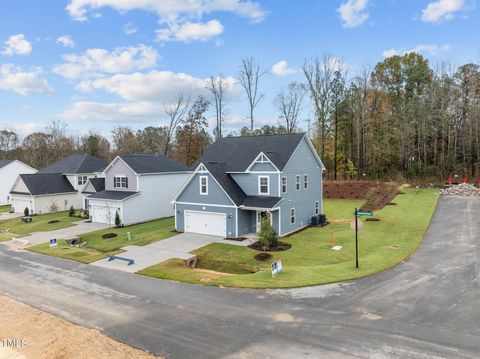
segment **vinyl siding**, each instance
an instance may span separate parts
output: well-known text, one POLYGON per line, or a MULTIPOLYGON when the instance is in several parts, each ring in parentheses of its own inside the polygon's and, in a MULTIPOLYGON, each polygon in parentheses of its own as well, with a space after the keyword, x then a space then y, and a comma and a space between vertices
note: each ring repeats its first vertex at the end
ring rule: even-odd
POLYGON ((259 195, 258 180, 259 176, 268 176, 269 180, 270 192, 268 196, 279 197, 279 193, 278 174, 264 173, 243 173, 241 174, 231 174, 232 177, 247 195, 259 195))
POLYGON ((108 169, 105 175, 105 189, 111 191, 137 191, 138 182, 138 178, 137 174, 120 159, 119 158, 114 161, 113 166, 108 169), (114 187, 114 176, 126 176, 128 179, 128 188, 114 187))
POLYGON ((315 215, 315 202, 319 200, 320 206, 320 213, 323 213, 322 194, 322 170, 305 139, 303 139, 285 167, 282 176, 287 176, 287 192, 284 196, 284 200, 280 202, 281 212, 281 236, 299 229, 311 223, 311 217, 315 215), (295 224, 290 224, 290 209, 295 207, 296 213, 296 220, 295 224), (296 174, 300 176, 300 190, 296 192, 295 181, 296 174), (303 175, 308 174, 308 189, 304 189, 303 175))
POLYGON ((8 204, 11 203, 10 198, 10 192, 12 187, 20 174, 32 174, 38 172, 33 169, 19 161, 14 161, 5 166, 0 169, 0 205, 8 204))
POLYGON ((250 172, 260 171, 261 172, 277 172, 277 169, 270 163, 256 163, 250 168, 250 172))
POLYGON ((39 214, 51 213, 51 207, 54 202, 57 206, 59 211, 67 211, 72 205, 76 209, 82 208, 82 196, 78 193, 72 193, 74 194, 54 195, 38 196, 34 196, 34 213, 39 214))
POLYGON ((238 209, 238 224, 239 222, 238 228, 239 232, 238 236, 240 237, 245 235, 246 234, 251 233, 255 233, 256 231, 255 215, 255 211, 249 211, 238 209))
POLYGON ((177 199, 177 202, 195 203, 204 204, 227 205, 233 205, 232 201, 228 197, 223 190, 217 183, 211 175, 207 173, 205 174, 197 173, 180 195, 177 199), (208 195, 200 195, 200 176, 207 176, 208 180, 208 195))

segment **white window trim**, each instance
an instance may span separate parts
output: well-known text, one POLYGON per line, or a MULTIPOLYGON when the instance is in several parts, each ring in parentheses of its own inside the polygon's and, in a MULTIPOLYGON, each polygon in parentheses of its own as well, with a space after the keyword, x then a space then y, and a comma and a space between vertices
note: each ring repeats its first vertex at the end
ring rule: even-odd
POLYGON ((296 210, 295 208, 291 208, 290 211, 290 224, 292 225, 296 224, 296 210), (292 218, 293 216, 293 221, 292 223, 292 218), (293 211, 293 215, 292 216, 292 211, 293 211))
POLYGON ((300 175, 296 175, 295 187, 296 191, 300 191, 301 189, 301 177, 300 175))
POLYGON ((315 201, 315 215, 319 215, 320 214, 320 210, 319 201, 315 201))
POLYGON ((303 185, 305 186, 303 186, 306 191, 309 187, 309 178, 308 174, 304 174, 304 178, 303 185))
POLYGON ((77 178, 77 184, 78 186, 82 186, 85 185, 88 180, 88 176, 84 175, 78 175, 77 178), (80 182, 81 179, 81 184, 80 182))
POLYGON ((200 195, 208 195, 208 176, 199 176, 199 187, 200 195), (205 182, 206 192, 203 192, 202 189, 202 180, 205 179, 205 182))
POLYGON ((270 177, 268 176, 259 176, 258 179, 258 194, 261 195, 270 195, 270 177), (267 179, 267 193, 261 192, 261 180, 263 179, 267 179))
POLYGON ((114 188, 123 188, 127 189, 128 188, 127 183, 127 179, 126 181, 127 176, 125 175, 115 175, 114 178, 115 184, 114 188), (125 186, 122 186, 122 182, 121 179, 125 179, 125 186), (119 180, 118 186, 116 182, 118 178, 119 180))
POLYGON ((288 190, 288 180, 286 176, 282 176, 281 179, 281 188, 282 194, 286 194, 288 190), (285 178, 285 184, 284 186, 283 181, 285 178), (283 189, 285 185, 285 192, 283 189))

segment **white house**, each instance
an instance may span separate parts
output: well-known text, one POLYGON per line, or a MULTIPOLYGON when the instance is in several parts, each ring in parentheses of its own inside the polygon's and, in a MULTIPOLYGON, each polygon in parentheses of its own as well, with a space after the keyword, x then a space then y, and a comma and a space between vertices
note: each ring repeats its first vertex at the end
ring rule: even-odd
POLYGON ((10 191, 17 178, 21 174, 32 174, 37 172, 37 170, 31 167, 20 161, 16 160, 0 160, 0 205, 11 204, 10 191))
POLYGON ((160 154, 137 154, 116 157, 103 173, 105 178, 104 183, 92 181, 86 185, 82 193, 87 196, 86 200, 90 216, 93 222, 110 224, 114 224, 117 212, 123 225, 127 225, 149 221, 174 215, 174 208, 170 202, 191 174, 190 168, 160 154), (105 189, 98 191, 103 185, 105 189))

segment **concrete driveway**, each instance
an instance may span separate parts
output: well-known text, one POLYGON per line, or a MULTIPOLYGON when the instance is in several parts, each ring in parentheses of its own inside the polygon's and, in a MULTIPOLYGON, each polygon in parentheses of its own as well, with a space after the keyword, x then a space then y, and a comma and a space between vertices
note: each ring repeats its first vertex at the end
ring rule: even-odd
POLYGON ((0 221, 6 220, 14 218, 18 218, 22 216, 23 215, 19 213, 15 213, 4 212, 0 213, 0 221))
POLYGON ((246 290, 192 285, 139 276, 30 252, 14 252, 0 244, 0 292, 77 324, 98 329, 104 334, 122 342, 171 358, 219 359, 224 358, 276 358, 353 358, 402 358, 411 359, 480 358, 480 198, 441 198, 426 237, 419 249, 411 258, 393 268, 372 276, 348 282, 314 287, 283 290, 246 290))
POLYGON ((133 273, 145 268, 174 258, 181 259, 187 259, 193 256, 190 252, 197 249, 212 243, 224 243, 241 246, 246 246, 249 244, 248 240, 240 241, 226 240, 222 237, 208 235, 189 233, 184 233, 144 246, 127 246, 122 248, 126 251, 118 255, 127 258, 132 259, 136 262, 130 266, 124 261, 118 260, 108 261, 108 258, 96 262, 90 263, 93 265, 133 273))
POLYGON ((72 222, 74 225, 73 226, 56 230, 44 232, 33 232, 31 235, 21 238, 22 240, 26 240, 30 243, 26 246, 31 246, 39 244, 48 242, 51 238, 62 239, 71 239, 82 234, 108 228, 108 225, 96 223, 87 223, 87 221, 78 221, 76 222, 72 222))

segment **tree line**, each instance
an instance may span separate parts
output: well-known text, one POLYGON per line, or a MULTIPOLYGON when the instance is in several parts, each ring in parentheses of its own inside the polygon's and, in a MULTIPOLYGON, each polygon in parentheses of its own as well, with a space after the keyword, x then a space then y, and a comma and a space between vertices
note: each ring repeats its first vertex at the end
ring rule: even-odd
POLYGON ((236 79, 246 98, 249 126, 226 134, 222 127, 228 114, 228 97, 232 84, 221 74, 210 77, 206 85, 210 97, 199 96, 193 100, 188 94, 180 93, 172 105, 165 106, 166 124, 158 127, 152 126, 137 131, 125 126, 117 126, 111 130, 111 142, 94 130, 83 136, 70 136, 63 122, 54 121, 43 131, 28 134, 22 141, 13 130, 0 130, 0 158, 17 158, 37 168, 41 168, 71 153, 79 151, 86 152, 109 161, 116 155, 144 152, 162 153, 190 166, 215 139, 225 136, 242 136, 301 132, 300 123, 309 123, 306 129, 327 169, 327 177, 333 179, 358 179, 363 178, 387 180, 426 178, 443 178, 455 174, 471 177, 480 176, 480 66, 472 63, 455 68, 447 63, 433 68, 422 55, 413 52, 387 58, 370 69, 364 68, 350 76, 349 69, 341 64, 335 56, 327 54, 306 60, 301 68, 304 81, 292 82, 276 94, 273 104, 278 116, 278 125, 256 126, 255 110, 264 97, 260 90, 260 84, 266 72, 254 58, 243 59, 236 79), (210 135, 206 114, 209 109, 213 110, 215 122, 210 135))

